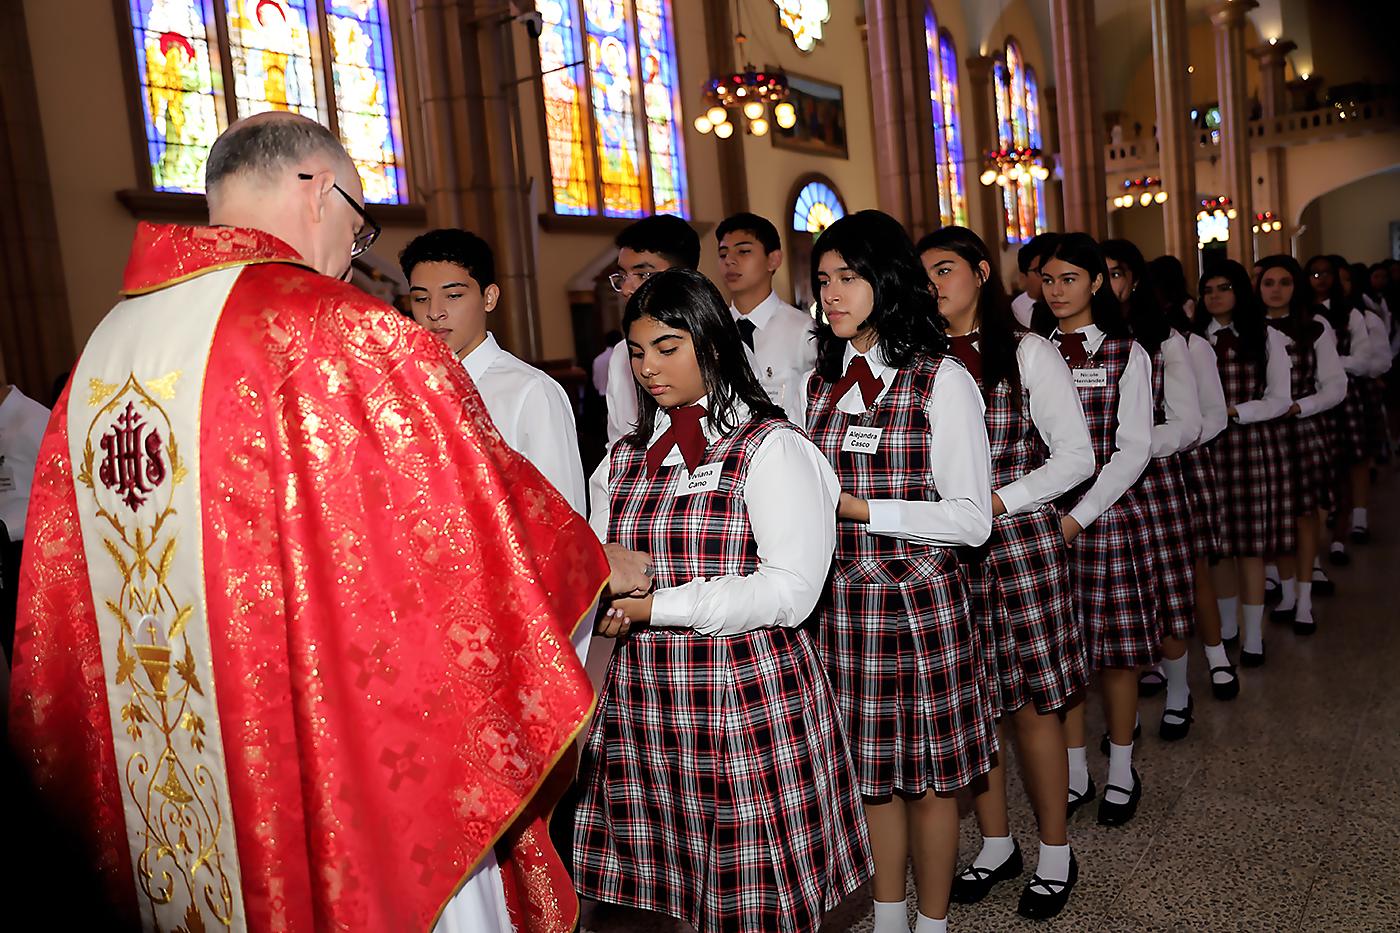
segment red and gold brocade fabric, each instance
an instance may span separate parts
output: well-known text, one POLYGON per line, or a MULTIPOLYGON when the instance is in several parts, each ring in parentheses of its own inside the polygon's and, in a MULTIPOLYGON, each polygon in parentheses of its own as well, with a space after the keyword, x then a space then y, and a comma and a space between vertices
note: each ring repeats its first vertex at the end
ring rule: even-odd
MULTIPOLYGON (((287 245, 256 231, 141 225, 123 289, 135 294, 171 287, 211 269, 245 266, 224 305, 204 372, 199 431, 205 584, 214 675, 248 929, 426 930, 487 849, 504 836, 504 865, 532 901, 512 904, 513 915, 539 929, 572 929, 578 907, 541 825, 548 803, 535 795, 591 710, 592 693, 569 639, 606 582, 607 566, 595 536, 536 471, 502 442, 464 370, 438 340, 385 305, 302 266, 287 245)), ((134 905, 135 890, 108 716, 108 697, 69 461, 65 396, 40 451, 23 572, 11 704, 11 732, 40 789, 85 831, 115 895, 134 905)))

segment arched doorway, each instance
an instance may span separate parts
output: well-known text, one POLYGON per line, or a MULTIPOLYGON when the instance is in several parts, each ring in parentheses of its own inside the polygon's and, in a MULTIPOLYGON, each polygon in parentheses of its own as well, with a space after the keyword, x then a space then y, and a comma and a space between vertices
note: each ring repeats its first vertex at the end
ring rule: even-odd
POLYGON ((811 286, 810 266, 813 247, 817 236, 828 226, 846 213, 843 200, 831 180, 820 174, 807 174, 798 179, 788 201, 791 207, 788 213, 787 259, 793 294, 792 303, 797 307, 813 311, 814 301, 811 286))

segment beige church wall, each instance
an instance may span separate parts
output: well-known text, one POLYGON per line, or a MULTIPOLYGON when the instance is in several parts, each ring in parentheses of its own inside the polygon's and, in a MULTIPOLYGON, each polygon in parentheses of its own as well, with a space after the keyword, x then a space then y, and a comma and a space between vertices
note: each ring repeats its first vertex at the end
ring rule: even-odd
MULTIPOLYGON (((1126 79, 1128 88, 1122 96, 1122 121, 1125 137, 1132 138, 1134 123, 1141 123, 1143 136, 1150 136, 1156 121, 1155 87, 1151 46, 1145 44, 1130 75, 1103 75, 1105 83, 1126 79)), ((1189 26, 1188 31, 1189 98, 1194 107, 1204 106, 1219 100, 1218 76, 1213 25, 1203 19, 1189 26)), ((1253 98, 1258 94, 1259 72, 1257 63, 1251 58, 1246 68, 1247 97, 1253 98)), ((1246 21, 1245 48, 1254 48, 1264 41, 1253 22, 1246 21)))
POLYGON ((1374 263, 1388 257, 1390 248, 1390 223, 1400 222, 1400 163, 1387 170, 1352 182, 1324 194, 1308 204, 1302 212, 1301 222, 1307 227, 1298 240, 1298 254, 1301 261, 1319 252, 1340 254, 1352 262, 1374 263))

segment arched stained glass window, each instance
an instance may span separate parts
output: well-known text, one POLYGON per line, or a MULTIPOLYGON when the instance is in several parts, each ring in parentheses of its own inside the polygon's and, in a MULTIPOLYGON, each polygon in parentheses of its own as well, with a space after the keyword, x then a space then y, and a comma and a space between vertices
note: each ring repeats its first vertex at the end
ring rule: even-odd
POLYGON ((946 30, 939 30, 931 5, 925 5, 925 36, 929 74, 932 123, 934 134, 937 181, 941 224, 946 225, 967 225, 965 181, 958 89, 958 77, 956 51, 951 37, 946 30))
POLYGON ((544 20, 539 45, 553 212, 558 214, 638 217, 657 212, 689 216, 675 43, 669 0, 542 0, 536 5, 544 20))
POLYGON ((818 234, 831 224, 845 215, 845 209, 836 191, 828 184, 818 181, 812 181, 803 186, 799 192, 794 203, 792 219, 792 227, 795 232, 818 234))
POLYGON ((222 129, 240 117, 270 110, 292 111, 310 117, 337 132, 358 168, 368 203, 402 203, 407 201, 403 143, 386 0, 130 0, 129 8, 153 189, 158 191, 201 192, 207 150, 222 129), (225 79, 232 79, 231 95, 225 79))
MULTIPOLYGON (((1000 148, 1042 147, 1038 92, 1038 86, 1032 69, 1025 65, 1018 44, 1012 39, 1008 39, 1002 56, 998 57, 994 67, 998 137, 1000 148)), ((1044 182, 1025 174, 1002 189, 1006 239, 1007 243, 1024 243, 1045 229, 1044 182)))

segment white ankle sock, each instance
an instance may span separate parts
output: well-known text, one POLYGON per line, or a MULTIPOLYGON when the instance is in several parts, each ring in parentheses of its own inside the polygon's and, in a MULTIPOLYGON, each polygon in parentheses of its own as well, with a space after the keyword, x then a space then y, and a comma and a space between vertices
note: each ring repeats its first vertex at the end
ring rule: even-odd
POLYGON ((1184 653, 1181 657, 1176 659, 1162 658, 1161 667, 1166 677, 1167 687, 1164 709, 1185 710, 1190 697, 1190 691, 1187 679, 1189 653, 1184 653))
MULTIPOLYGON (((1203 645, 1205 655, 1210 669, 1226 667, 1230 664, 1228 654, 1223 644, 1203 645)), ((1228 672, 1212 673, 1212 683, 1227 683, 1231 678, 1228 672)))
POLYGON ((874 933, 909 933, 907 899, 896 902, 888 902, 874 901, 874 933))
POLYGON ((1242 608, 1243 624, 1242 643, 1242 650, 1255 654, 1263 652, 1262 625, 1264 606, 1245 604, 1242 608))
POLYGON ((1357 508, 1353 508, 1351 524, 1353 530, 1365 530, 1368 526, 1368 520, 1367 509, 1362 506, 1357 508))
POLYGON ((1233 638, 1237 636, 1239 631, 1238 620, 1238 597, 1221 597, 1217 599, 1218 608, 1221 618, 1221 629, 1223 638, 1233 638))
MULTIPOLYGON (((1108 784, 1131 790, 1133 786, 1132 766, 1133 744, 1122 746, 1110 742, 1110 756, 1108 784)), ((1127 802, 1129 798, 1128 794, 1109 790, 1103 795, 1106 801, 1113 804, 1122 804, 1127 802)))
POLYGON ((1295 617, 1299 622, 1313 622, 1312 609, 1312 582, 1298 583, 1297 592, 1297 601, 1295 617))
POLYGON ((1282 580, 1280 584, 1282 593, 1282 597, 1277 607, 1277 609, 1286 611, 1295 607, 1296 603, 1296 578, 1288 578, 1282 580))
POLYGON ((1347 549, 1345 543, 1340 541, 1333 541, 1330 546, 1329 550, 1331 554, 1336 554, 1340 553, 1345 554, 1347 549))
POLYGON ((982 848, 973 863, 977 867, 988 869, 996 869, 1003 865, 1012 855, 1015 849, 1015 843, 1012 837, 1008 835, 1003 837, 990 837, 984 836, 982 848))
POLYGON ((1064 881, 1068 880, 1071 852, 1069 844, 1059 845, 1050 845, 1040 842, 1038 861, 1034 874, 1046 880, 1064 881))
POLYGON ((946 917, 942 919, 934 919, 927 917, 920 912, 917 916, 915 929, 915 933, 946 933, 948 926, 948 921, 946 917))
POLYGON ((1265 566, 1265 574, 1266 586, 1268 583, 1279 584, 1281 579, 1277 564, 1268 562, 1265 566))
POLYGON ((1087 792, 1089 784, 1089 776, 1087 764, 1087 755, 1085 746, 1067 747, 1069 779, 1069 788, 1076 793, 1081 794, 1087 792))

